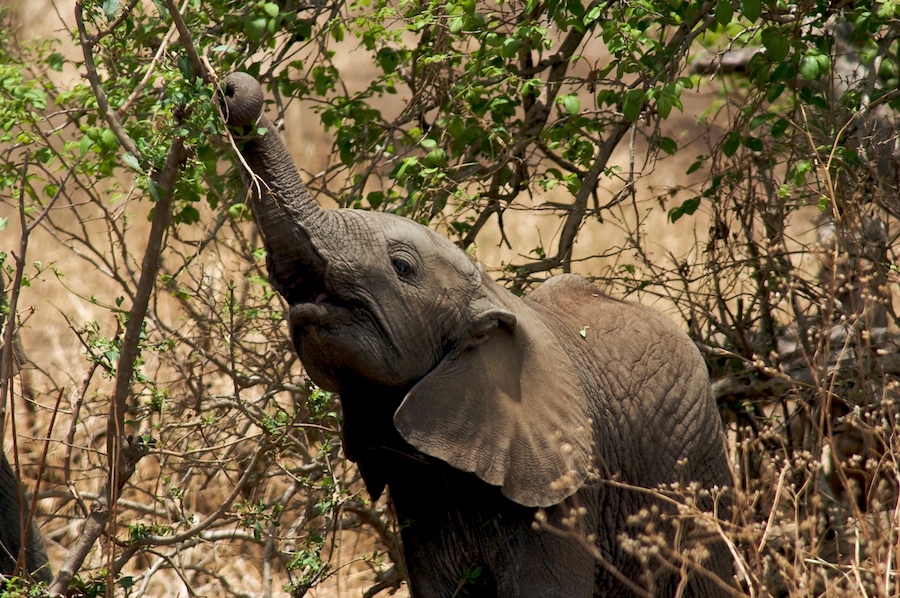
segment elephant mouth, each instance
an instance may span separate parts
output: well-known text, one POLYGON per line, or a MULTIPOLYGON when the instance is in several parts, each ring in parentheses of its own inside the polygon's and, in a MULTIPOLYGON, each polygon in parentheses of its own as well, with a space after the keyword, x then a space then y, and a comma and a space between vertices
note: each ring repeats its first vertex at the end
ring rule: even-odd
POLYGON ((342 299, 327 289, 322 281, 310 278, 297 280, 282 292, 290 305, 290 323, 296 326, 303 326, 314 325, 318 326, 329 325, 333 326, 342 323, 350 313, 353 307, 350 303, 342 299))

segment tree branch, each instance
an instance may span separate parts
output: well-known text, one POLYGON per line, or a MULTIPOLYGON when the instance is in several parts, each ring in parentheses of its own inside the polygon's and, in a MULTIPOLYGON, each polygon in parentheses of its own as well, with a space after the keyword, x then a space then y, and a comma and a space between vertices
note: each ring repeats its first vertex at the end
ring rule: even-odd
POLYGON ((79 34, 79 38, 85 60, 86 76, 90 83, 101 112, 109 127, 125 150, 132 154, 143 164, 144 158, 134 142, 124 129, 115 111, 111 109, 100 80, 93 57, 93 47, 97 40, 87 35, 83 20, 83 7, 82 0, 77 0, 75 6, 76 23, 79 34))
POLYGON ((162 191, 155 207, 148 244, 142 263, 141 275, 124 334, 116 375, 115 391, 108 416, 107 429, 107 457, 109 464, 109 477, 103 492, 92 504, 91 511, 79 540, 69 552, 50 589, 51 593, 64 594, 72 578, 79 569, 91 548, 106 528, 121 490, 133 473, 137 463, 149 450, 139 439, 133 440, 124 436, 124 417, 130 392, 135 360, 140 352, 139 344, 143 323, 158 273, 163 240, 171 219, 171 207, 178 173, 188 154, 182 139, 176 138, 171 142, 165 166, 156 180, 162 191))
POLYGON ((209 84, 213 81, 212 76, 199 56, 193 43, 191 35, 174 0, 166 0, 166 5, 177 29, 179 33, 179 38, 191 63, 194 76, 200 76, 204 83, 209 84))

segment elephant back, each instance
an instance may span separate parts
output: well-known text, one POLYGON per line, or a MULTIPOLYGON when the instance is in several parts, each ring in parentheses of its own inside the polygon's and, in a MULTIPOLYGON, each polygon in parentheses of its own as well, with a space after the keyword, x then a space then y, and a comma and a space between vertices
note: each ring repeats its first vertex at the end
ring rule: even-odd
POLYGON ((653 487, 659 484, 698 482, 704 487, 733 485, 725 450, 722 426, 711 390, 706 365, 692 340, 671 320, 648 307, 608 297, 582 278, 571 275, 560 275, 547 280, 527 297, 527 301, 544 309, 551 326, 568 352, 589 398, 605 466, 624 480, 645 487, 653 487))

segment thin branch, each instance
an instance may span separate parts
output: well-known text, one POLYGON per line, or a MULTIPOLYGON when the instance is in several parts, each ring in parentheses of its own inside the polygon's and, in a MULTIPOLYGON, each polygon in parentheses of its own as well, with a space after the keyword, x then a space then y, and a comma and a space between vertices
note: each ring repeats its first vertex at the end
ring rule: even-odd
MULTIPOLYGON (((191 35, 174 0, 166 0, 167 7, 175 25, 179 33, 179 38, 187 54, 192 66, 194 76, 200 76, 204 83, 209 84, 213 82, 212 74, 208 71, 204 63, 199 56, 193 43, 191 35)), ((186 0, 183 6, 187 7, 187 0, 186 0)))
POLYGON ((170 536, 151 536, 134 543, 133 547, 148 546, 162 546, 178 544, 198 534, 217 522, 228 509, 232 508, 237 497, 253 477, 257 475, 256 467, 266 450, 266 446, 262 443, 255 452, 251 461, 246 467, 242 476, 235 485, 230 495, 223 500, 214 512, 195 525, 178 534, 170 536))
POLYGON ((125 150, 135 156, 141 162, 145 161, 139 149, 124 129, 115 111, 111 109, 101 83, 93 56, 93 47, 97 40, 87 35, 83 20, 83 5, 82 0, 77 0, 75 6, 75 12, 76 22, 79 34, 79 38, 85 60, 86 76, 91 85, 100 110, 109 127, 125 150))
MULTIPOLYGON (((162 190, 158 201, 155 206, 149 239, 142 262, 141 275, 126 327, 117 368, 114 396, 109 415, 107 445, 109 459, 114 463, 120 449, 119 444, 123 438, 126 403, 129 396, 135 361, 140 353, 139 344, 144 321, 151 296, 155 287, 164 237, 171 220, 171 208, 176 180, 181 167, 187 156, 187 151, 182 140, 178 137, 172 141, 165 166, 158 179, 158 183, 162 190)), ((116 467, 111 467, 111 482, 115 482, 116 467)), ((117 488, 116 484, 112 483, 110 488, 117 488)))
MULTIPOLYGON (((28 513, 28 517, 22 529, 22 533, 21 537, 24 539, 30 538, 31 530, 34 522, 41 483, 47 461, 53 429, 59 412, 62 399, 65 391, 64 388, 59 391, 54 409, 51 414, 51 418, 44 442, 43 450, 39 464, 36 480, 28 513)), ((27 570, 30 563, 27 563, 27 551, 28 545, 27 541, 23 541, 20 550, 17 561, 17 568, 22 566, 22 570, 27 570)), ((17 477, 21 479, 20 472, 16 471, 17 477)))
POLYGON ((7 319, 3 337, 2 358, 2 367, 0 367, 0 453, 4 450, 3 444, 5 427, 6 406, 9 395, 9 388, 13 367, 13 343, 15 339, 15 317, 23 275, 25 256, 27 248, 29 232, 25 218, 25 206, 24 199, 28 168, 30 156, 26 152, 21 176, 18 202, 22 232, 19 251, 15 257, 16 267, 8 310, 9 315, 7 319))
POLYGON ((91 47, 95 46, 100 40, 113 32, 125 19, 129 17, 139 0, 130 0, 129 4, 124 9, 116 19, 106 28, 100 31, 94 36, 88 39, 91 47))
MULTIPOLYGON (((68 586, 74 576, 80 569, 86 557, 96 541, 105 532, 110 513, 110 504, 108 497, 112 494, 108 482, 96 500, 92 503, 90 515, 85 521, 81 534, 75 544, 68 552, 48 591, 52 595, 56 596, 67 595, 68 586)), ((124 485, 134 472, 138 461, 148 453, 148 447, 137 439, 127 441, 127 445, 122 449, 118 472, 116 477, 118 482, 124 485)))
POLYGON ((156 64, 168 48, 172 38, 177 30, 173 24, 169 29, 147 68, 146 72, 138 84, 116 113, 119 118, 123 118, 127 113, 136 99, 137 99, 149 81, 156 68, 156 64))

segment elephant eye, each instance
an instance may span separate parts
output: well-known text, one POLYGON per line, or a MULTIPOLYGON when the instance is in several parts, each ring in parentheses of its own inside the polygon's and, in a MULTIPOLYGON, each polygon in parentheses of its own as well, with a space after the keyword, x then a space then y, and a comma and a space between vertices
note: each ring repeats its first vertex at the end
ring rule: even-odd
POLYGON ((397 274, 403 277, 407 277, 413 273, 413 267, 411 263, 402 257, 395 256, 391 258, 391 264, 397 274))

